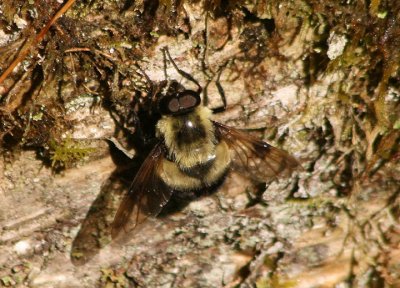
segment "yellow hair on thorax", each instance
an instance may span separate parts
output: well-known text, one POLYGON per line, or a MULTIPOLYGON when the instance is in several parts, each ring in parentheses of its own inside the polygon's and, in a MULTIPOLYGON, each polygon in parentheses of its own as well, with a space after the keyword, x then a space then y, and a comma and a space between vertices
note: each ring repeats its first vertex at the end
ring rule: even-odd
POLYGON ((156 128, 156 135, 163 138, 168 151, 169 157, 177 163, 182 170, 207 162, 210 158, 215 157, 215 151, 216 143, 214 127, 210 119, 212 114, 211 110, 203 106, 198 106, 193 111, 183 115, 163 115, 162 117, 158 122, 156 128), (183 145, 178 145, 177 136, 180 131, 188 121, 204 129, 205 135, 196 139, 192 139, 183 145))

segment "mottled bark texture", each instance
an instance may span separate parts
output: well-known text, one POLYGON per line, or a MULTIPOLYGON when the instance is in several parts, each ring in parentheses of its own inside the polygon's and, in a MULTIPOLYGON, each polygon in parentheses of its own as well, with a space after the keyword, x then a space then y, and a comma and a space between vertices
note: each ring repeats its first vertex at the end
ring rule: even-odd
POLYGON ((31 52, 0 85, 0 287, 400 287, 400 164, 399 160, 400 102, 399 69, 400 1, 317 1, 313 0, 263 1, 77 1, 52 27, 39 44, 31 40, 61 7, 59 1, 5 1, 0 2, 0 73, 4 71, 24 48, 31 52), (167 46, 178 68, 191 74, 204 87, 203 102, 211 108, 222 107, 221 86, 227 101, 227 111, 214 115, 216 121, 248 131, 297 157, 304 168, 290 177, 264 184, 254 183, 240 173, 231 172, 214 194, 169 211, 111 242, 110 225, 120 200, 152 145, 149 136, 155 131, 150 109, 149 80, 156 86, 167 75, 189 88, 194 85, 168 64, 165 71, 161 48, 167 46))

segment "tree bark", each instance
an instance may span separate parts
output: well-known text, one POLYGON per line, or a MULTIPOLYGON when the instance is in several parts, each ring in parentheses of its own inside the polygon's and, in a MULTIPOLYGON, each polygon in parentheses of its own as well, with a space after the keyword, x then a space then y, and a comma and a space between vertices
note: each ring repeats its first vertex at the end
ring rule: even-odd
MULTIPOLYGON (((371 4, 304 1, 291 1, 198 1, 93 1, 89 4, 76 2, 52 28, 43 42, 31 47, 31 53, 0 86, 0 132, 2 158, 0 164, 0 287, 339 287, 400 287, 400 259, 399 216, 400 206, 399 121, 400 109, 399 74, 400 4, 372 0, 371 4), (215 121, 243 129, 295 156, 303 167, 289 177, 258 185, 232 170, 215 193, 190 202, 187 206, 167 212, 112 241, 110 228, 116 209, 152 145, 138 146, 138 121, 147 122, 143 134, 151 134, 149 81, 156 86, 166 75, 191 89, 193 85, 169 63, 165 63, 160 49, 167 46, 178 68, 188 73, 203 86, 203 102, 210 108, 221 107, 225 95, 228 109, 212 116, 215 121), (123 151, 133 155, 131 160, 123 151)), ((24 43, 28 43, 60 7, 58 1, 20 2, 5 0, 0 6, 0 55, 2 73, 24 43)))

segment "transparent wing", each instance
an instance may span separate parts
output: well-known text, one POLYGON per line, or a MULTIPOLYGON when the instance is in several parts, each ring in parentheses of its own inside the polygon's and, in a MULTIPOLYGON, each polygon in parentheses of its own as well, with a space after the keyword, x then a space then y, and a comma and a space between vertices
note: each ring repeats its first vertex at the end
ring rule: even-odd
POLYGON ((160 141, 153 149, 147 157, 140 168, 135 177, 128 192, 123 199, 118 209, 112 225, 111 234, 112 238, 116 238, 122 229, 126 231, 132 230, 139 224, 145 221, 150 216, 157 216, 170 199, 173 189, 169 188, 159 177, 159 172, 162 167, 162 161, 164 158, 165 149, 164 145, 160 141))
POLYGON ((231 167, 235 170, 244 173, 254 180, 261 182, 267 182, 281 176, 288 176, 295 170, 300 167, 301 167, 299 163, 293 156, 282 150, 274 147, 265 142, 260 140, 253 136, 217 122, 213 122, 216 132, 216 136, 227 143, 231 150, 231 167))

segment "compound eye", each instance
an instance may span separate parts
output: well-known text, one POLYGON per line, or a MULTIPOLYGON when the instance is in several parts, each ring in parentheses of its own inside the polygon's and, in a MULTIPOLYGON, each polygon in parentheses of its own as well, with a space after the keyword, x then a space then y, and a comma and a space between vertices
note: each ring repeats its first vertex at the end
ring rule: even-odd
POLYGON ((180 108, 180 104, 177 98, 172 98, 168 103, 168 108, 169 112, 173 113, 178 112, 180 108))
POLYGON ((194 95, 190 94, 185 94, 179 97, 179 103, 183 110, 184 109, 189 109, 194 107, 197 106, 198 102, 198 98, 194 95))

